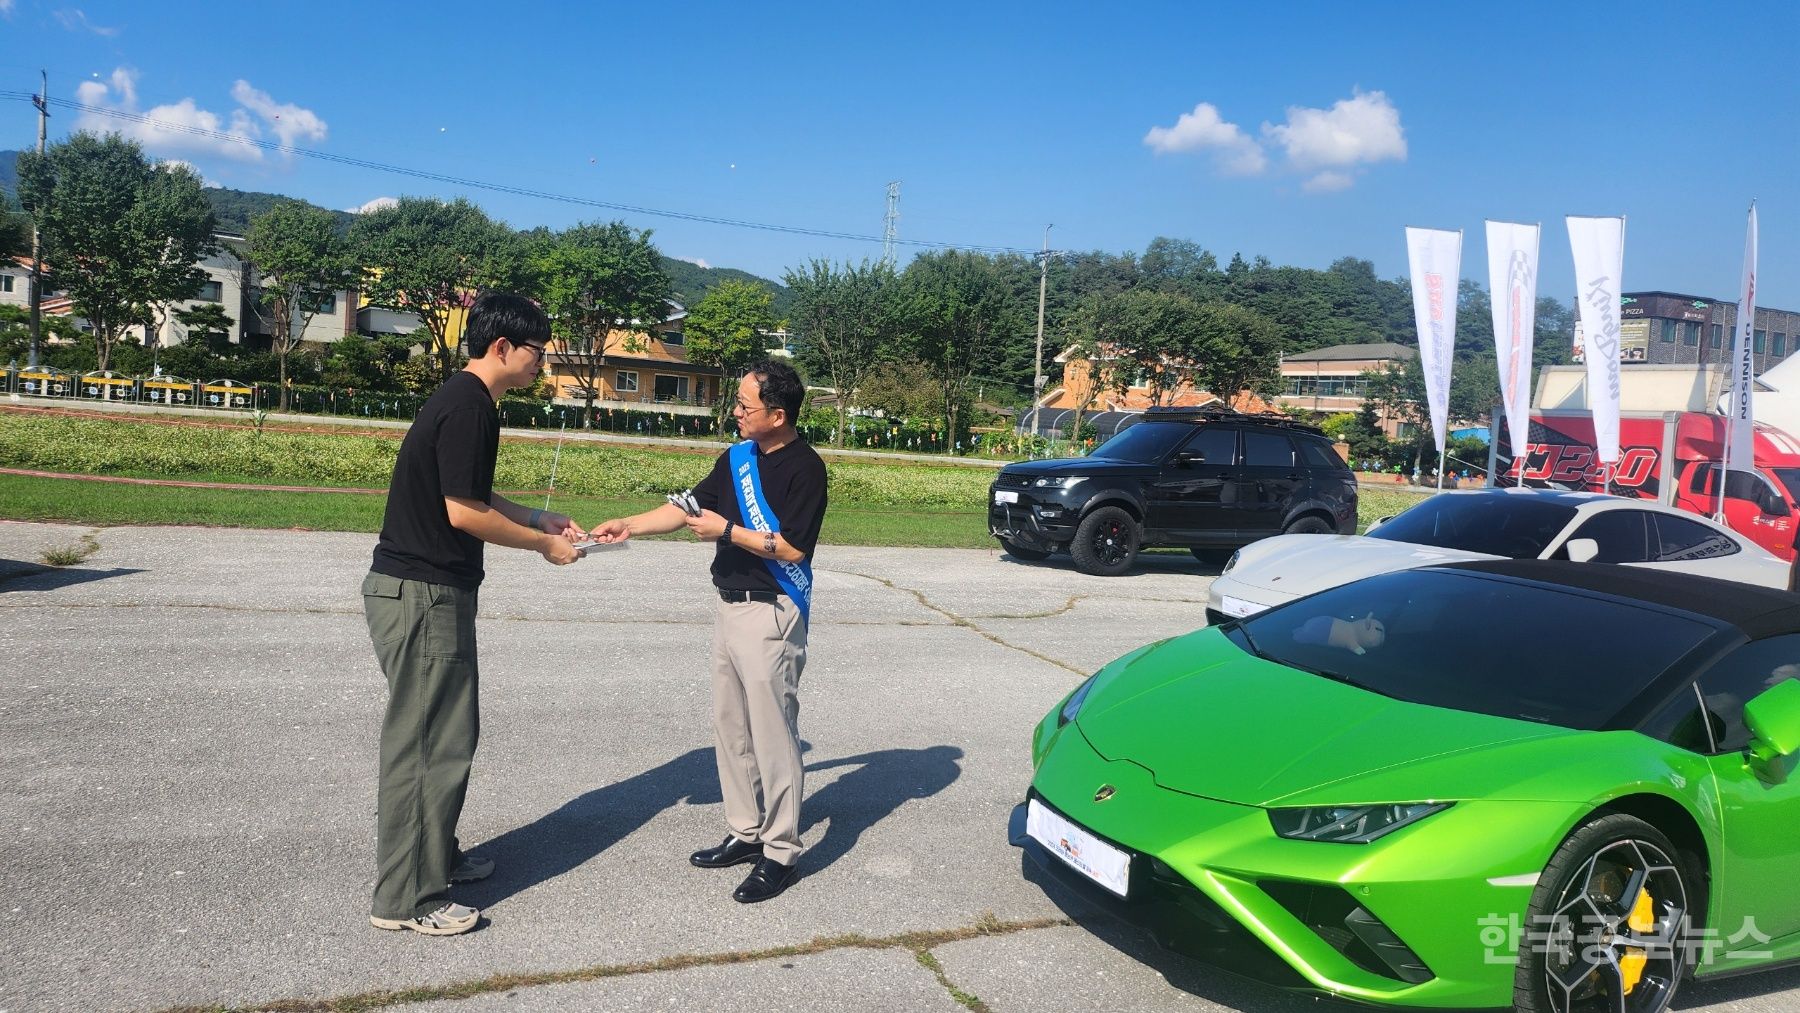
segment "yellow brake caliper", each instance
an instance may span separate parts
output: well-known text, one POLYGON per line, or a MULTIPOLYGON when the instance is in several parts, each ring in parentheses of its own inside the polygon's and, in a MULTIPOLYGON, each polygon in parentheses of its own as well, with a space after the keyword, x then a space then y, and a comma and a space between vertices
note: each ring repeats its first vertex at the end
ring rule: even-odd
MULTIPOLYGON (((1646 953, 1641 947, 1624 947, 1619 963, 1624 993, 1630 995, 1641 979, 1647 960, 1646 953)), ((1654 929, 1655 922, 1652 896, 1641 887, 1626 924, 1635 934, 1646 934, 1654 929)))

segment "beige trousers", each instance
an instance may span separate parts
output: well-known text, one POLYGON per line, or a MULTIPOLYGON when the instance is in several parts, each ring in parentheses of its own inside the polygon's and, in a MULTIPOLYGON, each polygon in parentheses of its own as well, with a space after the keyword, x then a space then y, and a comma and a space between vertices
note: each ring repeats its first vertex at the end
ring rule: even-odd
POLYGON ((796 605, 784 595, 773 602, 720 602, 713 643, 713 675, 712 692, 717 765, 729 833, 742 841, 763 846, 764 856, 791 867, 804 849, 800 839, 800 811, 803 789, 803 764, 797 729, 797 687, 806 659, 807 624, 796 605))

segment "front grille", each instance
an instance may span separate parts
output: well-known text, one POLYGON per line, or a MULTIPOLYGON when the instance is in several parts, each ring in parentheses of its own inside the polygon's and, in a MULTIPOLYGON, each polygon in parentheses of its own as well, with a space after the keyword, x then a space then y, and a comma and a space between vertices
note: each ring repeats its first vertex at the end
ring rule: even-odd
POLYGON ((1410 984, 1416 984, 1431 980, 1435 976, 1419 957, 1384 924, 1344 890, 1335 886, 1279 880, 1263 880, 1258 886, 1342 955, 1365 971, 1410 984))
POLYGON ((1029 488, 1032 480, 1032 476, 1002 472, 997 478, 995 486, 1003 488, 1029 488))

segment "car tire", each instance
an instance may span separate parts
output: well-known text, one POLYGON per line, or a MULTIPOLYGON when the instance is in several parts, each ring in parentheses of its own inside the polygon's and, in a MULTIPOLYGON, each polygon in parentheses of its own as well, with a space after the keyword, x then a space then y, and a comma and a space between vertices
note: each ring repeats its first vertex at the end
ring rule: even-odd
POLYGON ((1314 515, 1307 515, 1299 518, 1292 522, 1283 530, 1283 534, 1328 534, 1335 532, 1328 522, 1314 515))
POLYGON ((1078 570, 1091 575, 1114 576, 1125 573, 1135 561, 1141 538, 1136 520, 1124 509, 1114 506, 1103 506, 1087 514, 1079 524, 1069 549, 1078 570))
POLYGON ((1705 915, 1700 879, 1688 859, 1662 832, 1643 820, 1623 813, 1600 813, 1576 828, 1553 854, 1534 888, 1519 943, 1514 986, 1514 1008, 1525 1013, 1580 1013, 1588 1009, 1628 1009, 1636 1013, 1664 1013, 1693 964, 1692 923, 1705 915), (1630 947, 1631 940, 1655 941, 1652 946, 1630 947), (1631 924, 1635 916, 1649 921, 1650 928, 1631 924))
POLYGON ((1016 542, 1005 539, 999 539, 1005 553, 1020 561, 1043 561, 1052 555, 1051 551, 1026 547, 1016 542))

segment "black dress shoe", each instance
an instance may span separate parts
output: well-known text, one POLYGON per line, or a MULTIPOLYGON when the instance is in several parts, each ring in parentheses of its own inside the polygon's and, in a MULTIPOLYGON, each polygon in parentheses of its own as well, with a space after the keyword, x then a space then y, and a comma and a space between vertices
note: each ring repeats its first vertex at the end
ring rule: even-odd
POLYGON ((762 847, 744 842, 734 836, 728 835, 720 846, 694 852, 689 858, 692 865, 703 868, 721 868, 761 859, 763 855, 762 847))
POLYGON ((756 903, 776 897, 797 879, 797 867, 786 866, 767 858, 760 858, 751 873, 733 893, 733 899, 741 903, 756 903))

